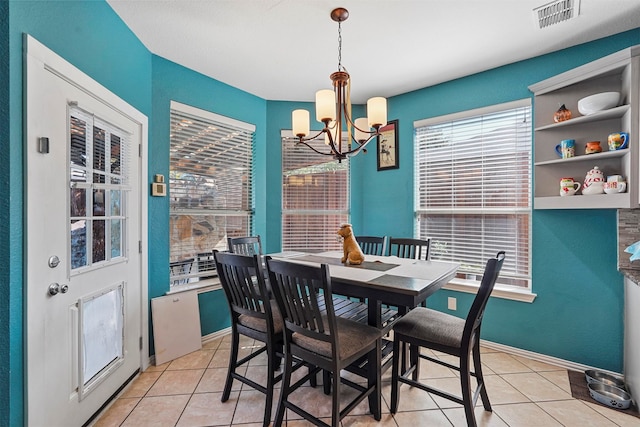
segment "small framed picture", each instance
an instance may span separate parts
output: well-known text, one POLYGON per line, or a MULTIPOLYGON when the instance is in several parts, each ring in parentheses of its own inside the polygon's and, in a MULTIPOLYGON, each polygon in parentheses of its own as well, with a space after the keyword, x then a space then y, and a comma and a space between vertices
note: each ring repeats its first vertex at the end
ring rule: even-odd
POLYGON ((380 134, 377 138, 377 169, 378 171, 390 169, 395 169, 399 168, 398 128, 398 120, 391 120, 384 126, 379 129, 380 134))

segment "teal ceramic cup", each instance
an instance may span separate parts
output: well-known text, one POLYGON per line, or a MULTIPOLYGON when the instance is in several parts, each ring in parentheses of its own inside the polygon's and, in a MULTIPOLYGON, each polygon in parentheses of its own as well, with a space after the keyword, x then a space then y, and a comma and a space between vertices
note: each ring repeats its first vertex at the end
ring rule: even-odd
POLYGON ((575 156, 575 140, 571 139, 561 140, 560 144, 556 145, 555 148, 556 153, 563 159, 570 158, 575 156))

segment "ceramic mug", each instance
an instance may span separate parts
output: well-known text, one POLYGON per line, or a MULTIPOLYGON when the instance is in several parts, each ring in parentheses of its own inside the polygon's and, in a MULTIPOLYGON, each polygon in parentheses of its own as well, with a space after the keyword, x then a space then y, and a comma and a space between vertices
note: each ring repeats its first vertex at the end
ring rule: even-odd
POLYGON ((623 176, 621 175, 609 175, 611 176, 607 176, 607 182, 623 182, 625 181, 623 176))
POLYGON ((626 189, 626 182, 622 181, 609 181, 604 183, 604 192, 608 194, 619 193, 623 193, 626 189))
POLYGON ((585 154, 588 154, 599 153, 602 151, 602 147, 600 145, 600 141, 591 141, 586 144, 585 149, 585 154))
POLYGON ((563 140, 559 144, 555 146, 556 153, 563 159, 570 158, 575 156, 575 140, 571 139, 563 140))
POLYGON ((612 151, 627 148, 628 144, 629 133, 623 132, 619 132, 617 133, 613 133, 608 136, 608 146, 610 151, 612 151))
POLYGON ((562 178, 560 181, 560 196, 572 196, 580 189, 581 185, 579 182, 575 182, 573 178, 562 178))

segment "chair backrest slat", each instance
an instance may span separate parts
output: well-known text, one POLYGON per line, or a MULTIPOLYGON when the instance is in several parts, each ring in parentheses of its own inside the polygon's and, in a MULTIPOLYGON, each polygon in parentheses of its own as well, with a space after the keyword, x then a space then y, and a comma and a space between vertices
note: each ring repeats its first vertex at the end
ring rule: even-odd
POLYGON ((256 255, 262 255, 262 249, 260 235, 254 236, 232 237, 227 238, 229 252, 239 254, 251 256, 256 255))
POLYGON ((403 258, 417 259, 426 260, 430 260, 430 239, 422 240, 424 239, 402 238, 392 238, 389 239, 390 255, 394 255, 403 258))
POLYGON ((504 261, 505 255, 505 251, 499 251, 495 257, 488 260, 485 268, 480 286, 475 298, 467 315, 463 335, 463 340, 473 334, 479 339, 482 320, 487 303, 496 282, 504 261))
POLYGON ((269 296, 257 256, 252 257, 241 255, 214 251, 214 257, 221 284, 228 300, 232 313, 243 314, 263 319, 271 316, 271 307, 269 301, 269 296))
POLYGON ((333 339, 336 330, 330 278, 327 264, 322 264, 320 268, 285 261, 266 258, 271 286, 283 316, 286 329, 314 339, 332 343, 333 350, 337 352, 337 344, 333 339), (319 298, 324 304, 324 311, 321 307, 319 298))
POLYGON ((378 237, 380 236, 356 236, 355 238, 364 254, 369 255, 383 256, 387 254, 387 236, 378 237))

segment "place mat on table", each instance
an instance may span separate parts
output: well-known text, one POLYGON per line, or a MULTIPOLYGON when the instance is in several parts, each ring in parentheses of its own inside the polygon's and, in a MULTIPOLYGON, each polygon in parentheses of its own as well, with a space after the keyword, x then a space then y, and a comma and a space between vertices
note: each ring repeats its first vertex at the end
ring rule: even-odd
POLYGON ((328 257, 313 255, 306 255, 295 259, 310 262, 319 263, 323 263, 331 265, 337 265, 352 268, 359 268, 368 270, 379 271, 387 271, 394 268, 399 266, 399 264, 391 264, 374 261, 365 261, 359 265, 352 265, 342 264, 339 258, 328 257))
POLYGON ((640 418, 640 413, 632 406, 627 409, 612 408, 593 399, 590 395, 584 372, 568 370, 568 374, 572 397, 578 399, 611 409, 639 418, 640 418))

